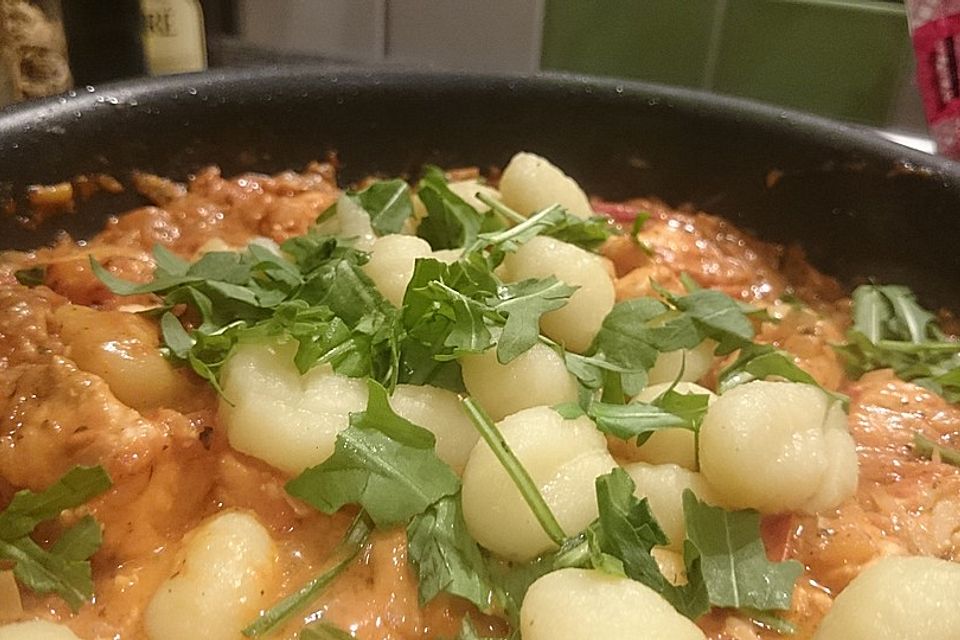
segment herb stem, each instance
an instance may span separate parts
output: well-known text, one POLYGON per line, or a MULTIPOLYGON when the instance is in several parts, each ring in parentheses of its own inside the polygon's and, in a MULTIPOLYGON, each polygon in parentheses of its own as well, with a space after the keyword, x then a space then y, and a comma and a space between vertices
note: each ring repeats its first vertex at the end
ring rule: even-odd
POLYGON ((264 636, 273 632, 298 610, 309 604, 337 577, 349 566, 356 557, 375 527, 367 512, 361 511, 354 520, 333 553, 333 564, 325 571, 260 615, 258 619, 242 630, 243 636, 252 638, 264 636))
POLYGON ((932 459, 935 453, 939 455, 939 457, 942 462, 956 466, 960 466, 960 451, 942 446, 937 442, 928 438, 917 432, 914 436, 913 448, 917 455, 924 458, 932 459))
POLYGON ((483 193, 477 192, 476 198, 513 222, 518 224, 528 220, 524 216, 501 202, 483 193))
POLYGON ((486 442, 518 488, 523 498, 552 542, 558 546, 562 546, 567 537, 533 480, 511 449, 486 412, 469 396, 461 400, 468 415, 483 439, 486 442))

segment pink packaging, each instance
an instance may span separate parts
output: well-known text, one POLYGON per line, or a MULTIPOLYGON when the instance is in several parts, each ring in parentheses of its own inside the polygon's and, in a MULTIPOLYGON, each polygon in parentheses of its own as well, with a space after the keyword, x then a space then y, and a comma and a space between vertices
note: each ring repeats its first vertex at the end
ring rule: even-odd
POLYGON ((917 80, 930 132, 941 154, 960 159, 960 0, 907 0, 906 5, 917 65, 917 80))

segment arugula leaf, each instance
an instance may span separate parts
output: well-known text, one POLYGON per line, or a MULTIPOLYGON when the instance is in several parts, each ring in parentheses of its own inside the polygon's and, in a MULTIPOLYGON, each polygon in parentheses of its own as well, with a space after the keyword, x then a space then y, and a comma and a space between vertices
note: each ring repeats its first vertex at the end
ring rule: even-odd
POLYGON ((490 301, 492 308, 498 312, 507 316, 502 332, 497 341, 497 359, 502 364, 508 363, 538 342, 540 333, 539 324, 541 316, 547 312, 558 309, 565 305, 577 288, 566 284, 552 276, 544 279, 530 279, 498 287, 497 297, 490 301))
POLYGON ((74 467, 47 489, 39 493, 28 490, 19 491, 0 515, 0 559, 14 562, 14 576, 24 585, 38 593, 57 592, 75 611, 94 595, 89 558, 99 548, 102 538, 99 524, 90 516, 83 517, 72 527, 63 532, 49 550, 40 547, 29 536, 39 524, 58 518, 62 511, 80 506, 110 488, 112 482, 102 467, 74 467))
POLYGON ((395 414, 388 404, 386 390, 373 380, 368 380, 368 405, 365 412, 351 414, 349 427, 337 436, 334 454, 324 462, 308 469, 286 484, 287 492, 326 513, 333 513, 346 504, 358 504, 368 513, 378 528, 405 523, 443 497, 457 493, 460 484, 456 474, 435 455, 433 434, 395 414))
POLYGON ((795 583, 804 568, 798 561, 770 562, 767 558, 760 532, 760 515, 753 510, 729 511, 702 503, 689 489, 682 495, 688 546, 685 550, 685 558, 695 555, 698 559, 711 604, 722 607, 749 608, 764 611, 789 609, 795 583))
POLYGON ((903 380, 912 381, 941 395, 949 402, 960 403, 960 340, 946 336, 936 324, 934 315, 919 305, 913 293, 906 287, 890 285, 862 285, 853 292, 853 325, 847 334, 847 343, 834 348, 844 360, 850 375, 857 377, 870 370, 889 367, 903 380))
POLYGON ((362 511, 354 520, 342 539, 332 553, 328 569, 266 611, 262 611, 256 620, 247 626, 242 632, 245 637, 258 637, 272 634, 295 613, 307 606, 336 578, 351 565, 365 544, 374 526, 368 515, 362 511))
POLYGON ((741 348, 738 358, 720 373, 718 379, 718 393, 723 393, 737 385, 757 379, 764 379, 770 376, 776 376, 792 382, 799 382, 819 386, 816 380, 808 373, 796 365, 788 355, 767 344, 752 344, 741 348))
POLYGON ((915 453, 920 457, 931 459, 936 453, 942 462, 960 467, 960 451, 944 446, 938 442, 925 437, 920 432, 914 434, 913 448, 915 453))
POLYGON ((77 507, 109 489, 112 484, 109 477, 101 466, 87 467, 78 466, 71 469, 52 485, 40 493, 27 490, 18 491, 0 515, 0 538, 10 541, 29 534, 39 523, 58 517, 63 510, 77 507))
POLYGON ((655 431, 671 428, 682 428, 694 430, 693 424, 689 418, 676 414, 656 405, 638 402, 621 405, 601 402, 592 402, 585 411, 596 424, 599 430, 626 441, 635 439, 638 446, 644 443, 655 431))
POLYGON ((426 240, 434 250, 461 248, 472 245, 480 232, 482 217, 475 209, 451 190, 442 170, 434 166, 427 166, 418 187, 417 193, 427 210, 427 216, 421 220, 417 232, 418 236, 426 240))
POLYGON ((406 220, 413 215, 413 206, 411 198, 409 185, 404 180, 398 179, 383 181, 377 181, 360 191, 347 191, 345 195, 363 208, 369 214, 372 227, 378 236, 400 233, 406 220))
POLYGON ((340 628, 328 623, 320 621, 312 623, 305 627, 299 634, 299 640, 353 640, 354 636, 340 628))
POLYGON ((584 219, 571 213, 556 203, 526 217, 497 200, 478 193, 478 198, 506 219, 516 223, 514 227, 495 233, 484 233, 479 236, 479 243, 500 247, 508 251, 514 251, 520 245, 539 235, 547 236, 579 247, 589 251, 594 251, 610 237, 620 232, 607 216, 594 216, 584 219))
POLYGON ((654 517, 646 499, 640 500, 634 495, 635 485, 624 469, 617 468, 609 474, 599 477, 596 482, 599 519, 589 528, 595 535, 595 543, 602 552, 620 560, 627 576, 648 586, 662 595, 682 614, 694 620, 709 609, 705 591, 696 571, 689 571, 687 585, 679 587, 673 585, 664 577, 651 553, 652 547, 666 544, 668 540, 654 517))
POLYGON ((718 344, 715 352, 719 355, 725 355, 751 342, 754 336, 753 326, 737 302, 722 292, 706 289, 697 289, 684 296, 678 297, 661 290, 660 293, 673 305, 692 319, 704 336, 714 339, 718 344))
POLYGON ((444 592, 465 598, 482 610, 489 610, 492 600, 492 588, 486 571, 484 559, 477 544, 468 533, 463 517, 459 494, 444 497, 421 514, 416 515, 407 527, 408 557, 418 573, 420 606, 424 606, 438 594, 444 592))

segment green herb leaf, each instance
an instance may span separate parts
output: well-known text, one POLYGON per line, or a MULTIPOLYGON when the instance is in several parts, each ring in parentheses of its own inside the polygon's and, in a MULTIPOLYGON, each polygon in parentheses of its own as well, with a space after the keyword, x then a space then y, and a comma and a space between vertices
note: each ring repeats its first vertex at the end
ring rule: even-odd
POLYGON ((419 599, 421 607, 443 592, 462 597, 471 602, 482 610, 489 610, 492 599, 492 588, 486 571, 484 559, 477 544, 469 534, 465 524, 459 495, 445 497, 414 518, 407 527, 408 557, 417 571, 419 579, 419 599))
POLYGON ((751 342, 754 336, 753 326, 737 302, 722 292, 706 289, 697 289, 684 296, 678 297, 667 294, 667 300, 691 318, 705 336, 713 339, 719 344, 715 352, 719 355, 724 355, 751 342))
POLYGON ((344 537, 334 550, 328 563, 329 568, 296 591, 287 596, 269 609, 262 612, 257 619, 241 632, 247 637, 259 637, 272 634, 293 615, 313 602, 328 585, 350 566, 365 544, 374 526, 368 515, 361 512, 354 520, 344 537))
POLYGON ((386 181, 376 181, 362 191, 356 192, 348 191, 346 195, 357 203, 369 214, 372 226, 377 235, 383 235, 400 233, 406 220, 413 215, 413 206, 408 185, 405 180, 395 179, 386 181))
POLYGON ((27 490, 18 491, 0 516, 0 539, 12 541, 31 533, 39 523, 58 517, 62 511, 77 507, 109 489, 111 485, 110 478, 101 466, 83 467, 78 466, 71 469, 55 483, 40 493, 27 490))
POLYGON ((286 484, 287 492, 326 513, 333 513, 346 504, 357 504, 364 508, 378 528, 404 523, 443 497, 457 492, 460 484, 456 474, 436 456, 433 448, 435 439, 432 433, 396 415, 389 406, 385 389, 373 380, 368 380, 368 410, 350 415, 350 426, 337 436, 334 454, 324 462, 306 470, 286 484))
POLYGON ((693 554, 698 558, 711 605, 723 607, 748 608, 764 611, 789 609, 795 583, 803 568, 798 561, 770 562, 767 558, 760 532, 760 515, 753 510, 727 511, 702 502, 688 489, 683 495, 683 503, 689 551, 685 550, 685 558, 693 554))
POLYGON ((644 443, 653 432, 664 429, 679 428, 694 430, 694 426, 689 418, 675 414, 661 407, 651 404, 636 402, 628 404, 613 404, 601 402, 592 402, 586 412, 597 425, 599 430, 626 441, 635 440, 638 446, 644 443))
POLYGON ((102 537, 99 524, 90 516, 86 516, 61 535, 48 550, 37 545, 29 536, 39 524, 59 517, 62 511, 77 507, 110 488, 111 482, 103 467, 74 467, 47 489, 39 493, 28 490, 19 491, 0 515, 0 558, 14 562, 14 575, 22 584, 38 593, 56 592, 75 610, 94 595, 89 558, 100 546, 102 537))
POLYGON ((853 309, 854 323, 847 335, 847 343, 834 348, 844 360, 850 375, 857 377, 870 370, 889 367, 903 380, 913 381, 941 395, 949 402, 960 403, 960 340, 946 336, 936 324, 934 314, 919 306, 913 293, 904 286, 862 285, 853 292, 853 309))
POLYGON ((15 271, 14 276, 19 284, 29 287, 33 287, 41 285, 44 283, 46 273, 46 269, 43 265, 36 267, 24 269, 15 271))
POLYGON ((427 210, 427 214, 418 227, 417 234, 428 242, 434 250, 461 248, 472 245, 479 234, 482 222, 481 215, 465 201, 448 188, 448 184, 443 171, 436 167, 427 166, 419 184, 417 193, 427 210))
POLYGON ((497 342, 497 355, 499 363, 507 363, 529 349, 538 342, 540 333, 539 326, 540 318, 544 313, 558 309, 565 305, 577 288, 566 284, 552 276, 545 279, 529 279, 503 286, 498 288, 497 297, 490 302, 494 310, 506 315, 506 321, 497 342))
POLYGON ((931 459, 936 453, 942 462, 960 467, 960 451, 945 446, 918 433, 914 433, 914 439, 913 446, 915 454, 920 457, 931 459))

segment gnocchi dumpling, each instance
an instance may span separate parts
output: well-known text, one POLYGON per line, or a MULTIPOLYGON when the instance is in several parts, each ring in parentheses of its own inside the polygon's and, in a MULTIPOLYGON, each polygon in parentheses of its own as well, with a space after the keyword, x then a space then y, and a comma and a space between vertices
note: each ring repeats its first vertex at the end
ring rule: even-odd
POLYGON ((80 640, 69 627, 46 620, 40 619, 13 623, 0 626, 0 640, 80 640))
POLYGON ((231 446, 238 451, 255 457, 291 474, 298 473, 308 467, 321 463, 333 453, 337 434, 348 426, 350 413, 365 410, 367 396, 366 387, 361 381, 333 373, 327 366, 317 366, 301 376, 292 362, 297 343, 292 342, 284 344, 266 343, 239 344, 233 351, 221 370, 223 393, 219 410, 231 446))
MULTIPOLYGON (((568 421, 550 407, 534 407, 515 413, 497 424, 500 433, 529 474, 553 512, 562 528, 569 535, 578 533, 597 517, 595 480, 615 467, 616 463, 607 451, 604 438, 586 416, 568 421)), ((471 453, 463 475, 462 500, 465 519, 469 531, 482 546, 507 559, 519 561, 527 561, 554 547, 511 479, 485 441, 479 441, 471 453)))
POLYGON ((623 468, 633 480, 636 486, 635 495, 640 498, 647 498, 652 512, 669 540, 668 548, 678 551, 682 549, 685 536, 685 530, 682 497, 685 490, 690 489, 702 500, 710 501, 710 491, 700 474, 674 464, 653 465, 641 462, 627 465, 623 468))
POLYGON ((595 214, 585 193, 575 181, 545 158, 529 152, 521 152, 514 155, 503 171, 499 185, 500 192, 504 203, 521 214, 527 216, 550 205, 559 204, 575 215, 585 219, 595 214))
POLYGON ((501 195, 499 191, 488 185, 483 183, 476 179, 451 182, 447 185, 449 189, 477 211, 482 213, 489 211, 491 207, 480 200, 476 194, 481 194, 491 199, 497 200, 501 200, 501 195))
POLYGON ((710 369, 714 360, 714 351, 717 345, 715 341, 708 339, 691 349, 680 349, 659 354, 654 365, 648 372, 648 384, 653 385, 664 383, 671 383, 679 378, 682 381, 695 382, 705 375, 710 369))
POLYGON ((439 458, 445 462, 458 473, 462 473, 468 457, 480 436, 464 411, 458 395, 448 390, 427 385, 419 386, 402 384, 397 386, 389 401, 392 408, 397 414, 410 421, 433 432, 436 437, 436 451, 439 458))
POLYGON ((524 640, 584 640, 592 638, 607 640, 705 640, 705 635, 693 622, 680 614, 663 597, 647 586, 623 576, 613 576, 596 570, 565 568, 547 574, 535 581, 528 590, 521 607, 520 628, 524 640))
POLYGON ((376 239, 376 235, 372 227, 369 215, 360 205, 346 195, 342 195, 336 202, 336 211, 333 216, 320 222, 317 226, 317 231, 325 234, 342 236, 348 238, 354 238, 356 248, 363 250, 369 250, 376 239))
POLYGON ((412 278, 417 258, 430 257, 432 248, 426 241, 418 237, 400 234, 392 234, 378 238, 372 243, 370 260, 362 268, 365 274, 372 279, 379 292, 395 306, 400 307, 408 284, 412 278))
POLYGON ((846 417, 839 403, 815 386, 788 382, 754 381, 736 387, 722 395, 709 408, 701 428, 699 445, 701 472, 721 504, 735 508, 753 508, 763 513, 794 511, 813 513, 835 507, 855 492, 858 475, 858 465, 854 442, 847 429, 846 417))
POLYGON ((960 564, 932 557, 902 557, 893 556, 883 558, 865 569, 838 595, 822 622, 813 640, 954 640, 960 637, 960 609, 957 605, 957 599, 960 594, 960 564))
POLYGON ((270 603, 277 578, 277 549, 269 533, 252 515, 241 512, 225 512, 199 526, 186 544, 183 559, 172 576, 158 588, 145 610, 144 624, 149 640, 180 640, 184 638, 203 638, 207 640, 235 640, 241 637, 241 630, 264 608, 270 603))
POLYGON ((578 386, 575 378, 568 370, 562 357, 551 348, 539 343, 506 364, 499 364, 494 348, 480 354, 464 356, 460 361, 465 386, 469 394, 475 398, 494 420, 499 420, 520 410, 535 406, 549 406, 576 401, 578 397, 578 386))
POLYGON ((578 287, 565 306, 542 315, 540 325, 543 333, 564 345, 569 351, 582 352, 588 348, 615 302, 614 285, 603 258, 568 243, 544 236, 537 236, 506 257, 503 264, 507 280, 513 281, 554 276, 569 285, 578 287))
MULTIPOLYGON (((657 465, 674 464, 689 469, 697 468, 696 451, 696 440, 694 432, 687 429, 673 428, 654 431, 645 442, 638 447, 632 442, 615 441, 612 446, 617 457, 630 461, 639 461, 657 465)), ((678 382, 672 390, 680 394, 708 395, 710 405, 716 400, 717 396, 703 386, 690 382, 678 382)), ((651 403, 673 385, 671 381, 646 387, 633 400, 638 402, 651 403)))

